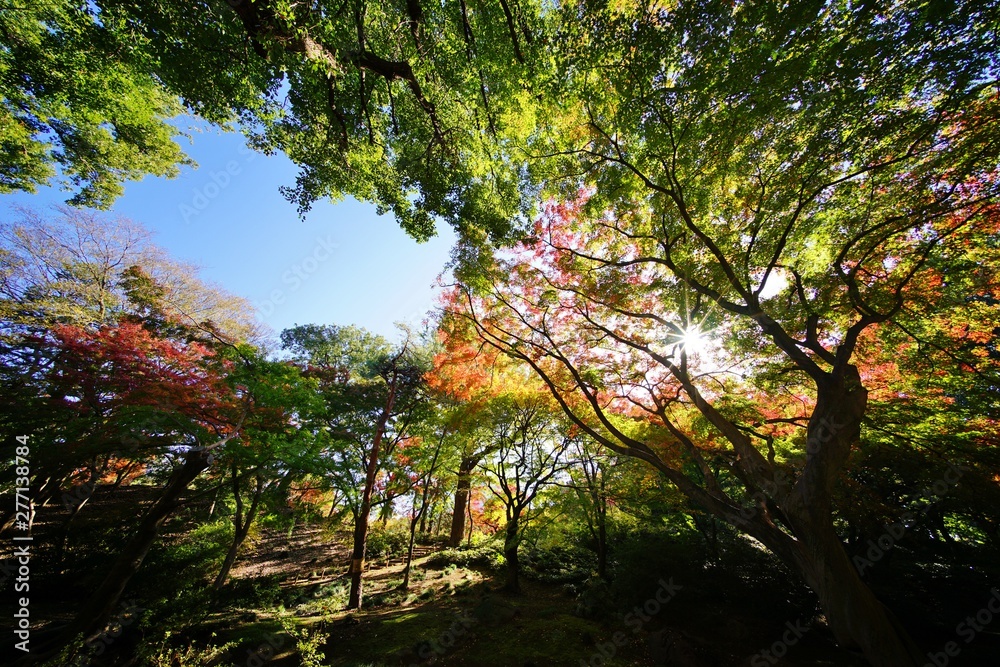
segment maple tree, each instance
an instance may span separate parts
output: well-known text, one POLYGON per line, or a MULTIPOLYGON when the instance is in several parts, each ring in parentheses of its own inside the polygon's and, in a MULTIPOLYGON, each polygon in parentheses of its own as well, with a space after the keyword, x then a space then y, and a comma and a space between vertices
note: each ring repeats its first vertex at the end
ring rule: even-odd
MULTIPOLYGON (((171 172, 181 157, 163 120, 182 104, 217 125, 237 122, 255 150, 284 152, 301 170, 287 194, 304 213, 316 200, 350 194, 392 212, 408 234, 423 240, 441 219, 460 231, 445 342, 456 363, 426 379, 460 401, 469 424, 440 448, 456 478, 451 542, 461 542, 476 466, 488 461, 501 498, 524 500, 498 480, 514 452, 502 430, 518 422, 512 414, 489 423, 507 388, 490 386, 499 351, 532 368, 583 437, 650 465, 644 474, 628 467, 637 505, 675 501, 678 490, 707 535, 722 521, 765 545, 815 590, 836 640, 878 665, 917 665, 924 659, 904 629, 865 585, 852 556, 881 526, 930 498, 933 482, 958 470, 962 481, 913 524, 912 540, 996 540, 997 253, 1000 137, 995 0, 948 2, 621 2, 291 3, 280 0, 68 3, 55 0, 0 18, 2 189, 29 189, 51 177, 55 161, 82 191, 77 202, 108 203, 124 177, 171 172), (109 107, 106 91, 130 90, 109 107), (676 490, 656 489, 659 475, 676 490)), ((140 456, 117 457, 111 444, 123 432, 154 457, 182 442, 234 427, 233 398, 252 395, 219 382, 243 368, 221 351, 247 335, 237 319, 195 314, 175 298, 203 294, 163 266, 109 242, 104 253, 55 251, 25 225, 4 228, 2 281, 4 426, 39 434, 73 454, 64 468, 46 451, 36 498, 58 493, 60 486, 147 462, 140 456), (215 406, 147 404, 141 379, 108 375, 107 368, 162 376, 172 402, 170 375, 187 364, 202 371, 228 413, 209 422, 215 406), (182 421, 179 427, 140 423, 147 414, 182 421), (51 402, 60 381, 75 400, 51 402)), ((408 424, 395 389, 422 394, 426 361, 397 358, 391 345, 346 329, 313 327, 290 334, 304 376, 318 383, 325 407, 298 430, 281 402, 246 416, 239 447, 226 444, 227 468, 211 480, 232 486, 235 537, 218 579, 221 583, 270 484, 281 502, 291 469, 269 457, 272 447, 311 453, 294 472, 332 486, 355 516, 351 605, 360 606, 365 537, 373 507, 389 518, 394 500, 419 489, 421 520, 445 484, 428 479, 435 462, 404 454, 408 424)), ((590 458, 570 475, 599 546, 600 480, 590 458)), ((195 455, 178 467, 157 510, 164 517, 205 462, 195 455)), ((274 367, 275 387, 297 382, 274 367)), ((152 513, 137 547, 156 532, 152 513)))
MULTIPOLYGON (((868 401, 867 370, 854 355, 865 333, 876 324, 894 322, 905 305, 924 302, 930 261, 960 263, 972 253, 982 258, 982 236, 996 233, 996 213, 977 185, 968 187, 970 199, 960 198, 933 216, 922 207, 907 217, 894 207, 852 232, 823 237, 813 226, 802 226, 803 251, 785 256, 782 245, 794 238, 790 233, 758 266, 741 246, 765 230, 753 224, 745 231, 722 231, 702 228, 681 209, 679 218, 638 210, 590 211, 585 193, 577 202, 551 205, 538 223, 534 238, 519 250, 483 260, 475 277, 452 293, 450 311, 483 341, 530 366, 544 380, 573 422, 611 450, 648 461, 699 507, 755 537, 805 577, 827 611, 833 631, 844 644, 857 643, 874 663, 917 658, 920 654, 860 580, 833 527, 834 489, 859 439, 868 401), (831 244, 832 270, 812 259, 819 245, 831 244), (931 231, 919 235, 911 229, 927 225, 931 231)), ((785 230, 796 231, 794 212, 785 230)))
POLYGON ((51 446, 37 452, 33 502, 40 503, 57 492, 62 481, 94 458, 107 455, 153 461, 170 471, 162 491, 140 520, 139 525, 83 608, 55 641, 60 646, 82 633, 87 640, 101 632, 131 577, 137 572, 164 522, 177 507, 189 484, 212 463, 212 450, 224 445, 239 429, 240 400, 226 383, 213 353, 198 343, 183 343, 157 337, 136 323, 123 323, 93 330, 64 324, 25 342, 35 350, 43 350, 50 361, 42 372, 31 378, 55 428, 49 428, 51 446))

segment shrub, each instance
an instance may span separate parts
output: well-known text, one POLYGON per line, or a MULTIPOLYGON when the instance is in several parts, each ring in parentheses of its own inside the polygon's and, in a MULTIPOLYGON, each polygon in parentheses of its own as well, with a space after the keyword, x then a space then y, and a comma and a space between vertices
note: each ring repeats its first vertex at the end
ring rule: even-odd
POLYGON ((453 549, 445 549, 429 556, 426 562, 427 566, 441 568, 451 565, 459 567, 467 567, 476 566, 497 569, 503 567, 504 563, 501 544, 496 540, 491 540, 469 547, 461 547, 453 549))
POLYGON ((375 526, 370 529, 367 541, 367 557, 372 558, 390 558, 405 555, 408 548, 409 538, 408 532, 401 526, 391 524, 386 527, 379 525, 375 526))
POLYGON ((521 549, 521 561, 524 567, 524 574, 539 581, 550 583, 578 583, 587 579, 596 568, 596 559, 594 554, 583 548, 569 545, 555 545, 543 548, 533 547, 521 549))

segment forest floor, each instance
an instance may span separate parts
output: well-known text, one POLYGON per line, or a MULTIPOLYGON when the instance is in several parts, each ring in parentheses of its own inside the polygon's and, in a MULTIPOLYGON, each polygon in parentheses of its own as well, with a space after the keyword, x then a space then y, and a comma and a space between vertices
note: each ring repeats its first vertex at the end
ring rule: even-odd
MULTIPOLYGON (((204 589, 220 559, 207 543, 225 544, 218 535, 192 536, 182 515, 162 537, 125 595, 156 611, 158 627, 173 629, 168 646, 229 646, 216 660, 162 664, 250 667, 287 667, 322 664, 337 667, 389 667, 435 665, 442 667, 605 667, 668 665, 676 667, 864 666, 857 656, 837 648, 808 591, 770 575, 766 583, 746 584, 754 575, 677 560, 664 575, 636 576, 627 588, 641 609, 589 613, 572 587, 524 578, 520 595, 502 592, 503 573, 489 568, 439 564, 430 545, 419 547, 407 589, 402 591, 403 561, 373 558, 365 577, 364 609, 346 612, 347 536, 318 527, 297 526, 292 532, 261 528, 246 547, 220 596, 204 589), (326 657, 310 664, 300 656, 310 653, 326 657), (676 584, 672 597, 663 584, 676 584)), ((37 627, 66 622, 97 583, 144 506, 155 497, 155 488, 134 487, 95 496, 74 523, 62 564, 56 546, 67 511, 57 506, 39 510, 32 566, 32 617, 37 627)), ((987 602, 983 580, 990 567, 966 567, 967 576, 948 571, 935 572, 926 564, 893 564, 893 579, 876 590, 923 645, 942 646, 956 638, 955 624, 987 602)), ((947 662, 950 667, 993 665, 1000 650, 1000 620, 978 633, 975 642, 961 645, 961 655, 947 662)), ((92 666, 122 665, 111 658, 128 654, 155 635, 135 625, 92 666)))
MULTIPOLYGON (((808 618, 781 609, 755 607, 753 601, 713 603, 697 593, 697 585, 682 586, 666 604, 649 602, 670 595, 660 581, 651 581, 647 610, 597 619, 582 616, 575 597, 566 587, 522 578, 520 594, 513 595, 502 591, 503 575, 485 568, 430 565, 431 547, 422 547, 413 563, 409 588, 402 591, 403 559, 374 560, 365 577, 365 603, 362 611, 333 610, 346 591, 347 546, 324 539, 321 531, 313 530, 288 543, 284 535, 271 534, 260 540, 234 573, 237 578, 277 574, 299 624, 325 636, 323 664, 339 667, 382 667, 436 665, 444 667, 602 667, 672 665, 679 667, 739 666, 780 665, 845 666, 865 665, 856 656, 836 648, 828 631, 808 618)), ((239 652, 254 667, 253 656, 268 657, 274 667, 300 665, 290 640, 273 638, 253 646, 244 644, 239 652)), ((231 616, 213 627, 221 639, 243 636, 249 624, 243 622, 229 634, 221 629, 235 618, 231 616)))

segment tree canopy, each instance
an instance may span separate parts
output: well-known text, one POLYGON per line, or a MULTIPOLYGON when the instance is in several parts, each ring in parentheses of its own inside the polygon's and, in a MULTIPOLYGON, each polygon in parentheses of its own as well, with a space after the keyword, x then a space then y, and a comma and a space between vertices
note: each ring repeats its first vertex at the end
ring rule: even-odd
POLYGON ((121 461, 116 487, 147 465, 160 488, 82 613, 60 636, 66 645, 76 630, 93 640, 169 518, 203 492, 232 507, 232 531, 214 589, 222 590, 267 491, 294 524, 328 503, 329 526, 347 510, 353 519, 346 607, 360 609, 370 541, 387 543, 393 514, 407 517, 407 587, 418 523, 428 542, 446 521, 452 548, 479 531, 506 535, 487 563, 505 560, 510 588, 517 590, 525 542, 540 542, 533 516, 561 519, 594 548, 598 591, 637 563, 608 534, 642 524, 632 535, 646 559, 655 551, 649 533, 702 536, 715 562, 745 534, 809 587, 837 644, 885 667, 924 664, 925 651, 869 579, 871 566, 900 540, 953 564, 996 548, 1000 291, 1000 1, 803 0, 781 4, 744 0, 682 2, 462 0, 456 3, 254 0, 47 2, 22 10, 0 7, 0 190, 29 190, 58 178, 77 191, 71 203, 108 206, 128 178, 172 174, 184 163, 172 118, 182 110, 244 133, 254 150, 288 155, 300 173, 283 191, 303 215, 318 200, 352 195, 392 214, 412 238, 426 240, 440 220, 460 232, 439 326, 440 349, 412 335, 397 343, 352 326, 302 325, 281 334, 289 358, 273 359, 251 345, 256 334, 240 302, 199 282, 149 244, 141 226, 82 213, 0 227, 0 318, 4 427, 30 428, 50 439, 29 495, 40 506, 84 475, 103 479, 121 461), (120 435, 136 430, 153 442, 143 455, 120 451, 120 435), (442 490, 454 484, 450 522, 442 490))

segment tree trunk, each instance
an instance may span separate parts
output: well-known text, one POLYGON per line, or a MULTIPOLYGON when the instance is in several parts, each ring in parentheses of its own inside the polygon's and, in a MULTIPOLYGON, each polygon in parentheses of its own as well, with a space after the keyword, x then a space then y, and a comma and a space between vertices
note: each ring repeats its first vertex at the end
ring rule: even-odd
POLYGON ((862 580, 828 518, 814 518, 805 523, 797 520, 796 533, 800 547, 797 554, 798 566, 810 588, 816 593, 825 612, 832 632, 840 645, 846 648, 860 649, 871 664, 877 667, 917 667, 926 663, 926 658, 893 614, 883 606, 862 580))
POLYGON ((210 507, 208 515, 208 519, 211 520, 214 516, 219 497, 221 493, 221 485, 217 489, 213 497, 210 507))
POLYGON ((243 503, 240 496, 238 479, 234 465, 234 477, 233 482, 236 505, 233 521, 234 527, 234 537, 225 557, 221 568, 213 584, 213 589, 218 590, 222 588, 236 559, 239 550, 248 535, 250 527, 255 518, 264 489, 263 478, 257 477, 254 495, 245 517, 241 516, 243 503))
MULTIPOLYGON (((426 493, 426 489, 423 494, 423 499, 419 513, 412 514, 409 524, 409 537, 407 554, 403 577, 403 581, 401 585, 402 590, 407 590, 409 585, 409 580, 415 541, 416 530, 418 521, 422 521, 425 513, 426 493)), ((416 503, 416 494, 414 494, 414 503, 416 503)))
POLYGON ((463 537, 465 533, 467 506, 470 500, 471 484, 471 476, 477 462, 474 457, 463 457, 458 472, 458 481, 455 495, 450 534, 448 545, 453 548, 460 546, 463 537))
POLYGON ((471 546, 471 539, 473 535, 474 529, 474 519, 472 510, 471 493, 470 494, 470 502, 467 503, 468 524, 467 541, 466 539, 467 546, 471 546))
POLYGON ((89 481, 76 488, 72 495, 64 493, 64 500, 69 507, 70 514, 61 527, 60 534, 56 547, 56 560, 58 564, 62 565, 68 544, 71 525, 82 509, 92 497, 96 490, 96 475, 92 475, 89 481))
POLYGON ((327 520, 331 520, 334 516, 335 512, 339 505, 340 497, 338 492, 334 489, 329 511, 327 515, 327 520))
POLYGON ((865 410, 867 395, 854 368, 849 367, 846 380, 821 389, 808 429, 806 465, 792 492, 785 497, 781 509, 792 529, 795 539, 785 550, 808 584, 817 595, 838 643, 845 648, 861 650, 874 667, 918 667, 926 662, 916 644, 890 611, 883 606, 862 580, 834 527, 832 517, 832 489, 854 444, 860 438, 860 423, 865 410))
POLYGON ((520 593, 519 578, 519 562, 518 558, 519 536, 519 514, 515 512, 507 523, 505 532, 504 553, 506 564, 506 582, 504 588, 507 592, 516 593, 520 593))
POLYGON ((350 569, 351 581, 348 609, 361 609, 363 597, 362 583, 371 508, 371 502, 376 476, 378 471, 381 442, 395 402, 396 389, 395 377, 390 389, 386 403, 377 425, 367 466, 365 483, 360 510, 356 518, 350 569))
POLYGON ((120 554, 106 577, 72 621, 55 640, 52 649, 58 649, 70 642, 77 635, 82 633, 84 640, 88 641, 98 636, 110 618, 121 595, 129 581, 139 569, 165 520, 180 506, 180 497, 195 478, 209 466, 210 451, 204 450, 192 450, 185 455, 184 462, 171 476, 161 495, 141 520, 136 532, 120 554))
POLYGON ((357 516, 353 536, 353 544, 350 569, 351 584, 348 609, 360 609, 362 604, 362 581, 367 538, 369 526, 369 518, 371 507, 370 502, 372 484, 366 484, 362 502, 361 510, 357 516))
POLYGON ((597 546, 598 568, 598 576, 602 579, 607 580, 608 576, 607 567, 607 559, 608 551, 606 521, 606 508, 599 507, 597 513, 597 546))

